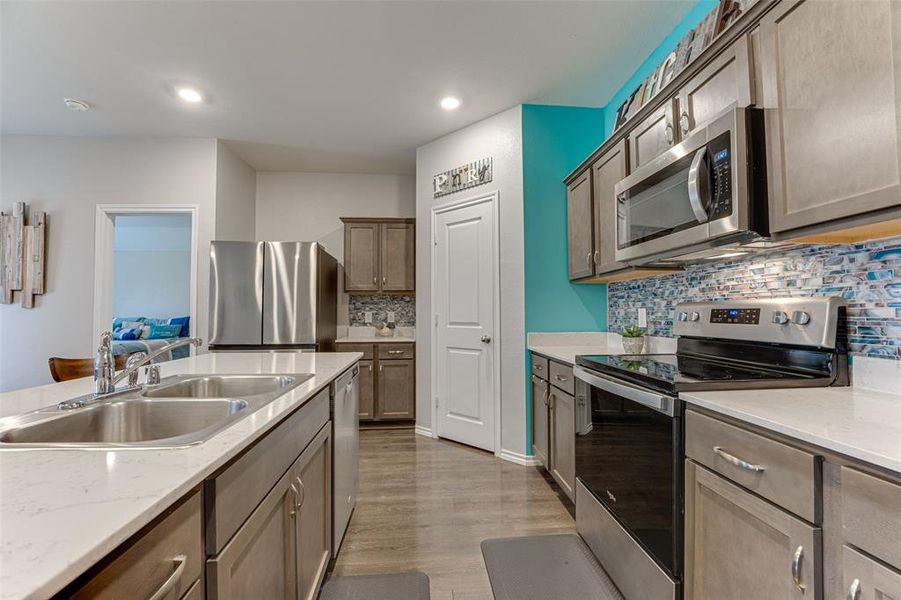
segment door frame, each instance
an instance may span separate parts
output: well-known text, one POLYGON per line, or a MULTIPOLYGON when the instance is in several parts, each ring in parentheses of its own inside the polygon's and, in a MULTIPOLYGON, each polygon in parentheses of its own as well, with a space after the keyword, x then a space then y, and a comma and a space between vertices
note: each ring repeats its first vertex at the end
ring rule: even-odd
POLYGON ((429 311, 432 330, 431 343, 431 395, 432 438, 439 439, 437 372, 438 349, 437 322, 437 289, 436 268, 437 254, 435 250, 437 243, 437 219, 439 215, 483 203, 490 203, 494 222, 492 233, 495 250, 492 254, 493 284, 493 292, 494 296, 492 338, 494 343, 493 378, 493 409, 494 413, 493 452, 495 456, 501 456, 501 426, 500 333, 500 241, 499 190, 494 190, 465 198, 436 205, 431 208, 430 229, 430 307, 429 311))
POLYGON ((114 268, 115 216, 120 215, 153 214, 175 214, 190 215, 191 221, 190 308, 189 335, 194 336, 197 330, 197 271, 198 249, 198 205, 180 204, 96 204, 95 215, 94 267, 92 343, 96 343, 101 333, 110 329, 113 316, 112 301, 114 268))

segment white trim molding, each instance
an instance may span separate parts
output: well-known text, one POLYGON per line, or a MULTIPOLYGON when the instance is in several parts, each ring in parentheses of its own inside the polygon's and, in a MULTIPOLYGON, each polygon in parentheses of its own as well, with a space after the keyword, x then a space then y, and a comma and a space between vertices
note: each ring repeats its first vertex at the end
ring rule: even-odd
POLYGON ((539 466, 543 463, 536 457, 518 453, 505 449, 501 449, 497 456, 503 460, 524 466, 539 466))
POLYGON ((437 437, 433 433, 431 429, 420 425, 415 425, 414 429, 414 433, 425 437, 432 438, 437 437))

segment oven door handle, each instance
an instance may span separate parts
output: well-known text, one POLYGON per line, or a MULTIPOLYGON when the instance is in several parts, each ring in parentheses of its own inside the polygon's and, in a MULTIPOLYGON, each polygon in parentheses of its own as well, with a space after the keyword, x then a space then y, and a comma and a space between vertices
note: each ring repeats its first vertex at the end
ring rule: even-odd
POLYGON ((576 378, 592 386, 635 402, 671 417, 674 417, 674 402, 672 397, 653 392, 633 385, 613 380, 587 370, 579 366, 575 366, 573 371, 576 378))

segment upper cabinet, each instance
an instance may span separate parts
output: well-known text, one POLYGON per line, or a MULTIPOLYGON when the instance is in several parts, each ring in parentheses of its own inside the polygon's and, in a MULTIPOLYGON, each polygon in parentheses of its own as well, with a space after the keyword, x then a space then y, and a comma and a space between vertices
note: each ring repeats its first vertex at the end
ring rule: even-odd
POLYGON ((595 249, 594 259, 596 275, 624 269, 626 265, 615 261, 616 243, 616 208, 615 185, 627 175, 628 155, 626 140, 624 139, 617 144, 594 162, 591 168, 593 179, 594 205, 595 205, 593 218, 594 226, 595 249))
POLYGON ((630 165, 633 170, 657 157, 668 150, 678 142, 674 123, 675 105, 675 98, 669 98, 666 102, 636 126, 628 137, 630 153, 630 165))
POLYGON ((345 254, 344 258, 345 280, 345 292, 352 292, 414 293, 415 289, 415 219, 409 218, 341 218, 345 226, 345 254))
POLYGON ((754 104, 751 61, 747 36, 741 36, 695 75, 677 91, 677 101, 679 113, 678 128, 680 139, 684 139, 722 113, 731 106, 746 107, 754 104))
POLYGON ((770 204, 770 231, 782 232, 901 205, 901 113, 901 59, 901 3, 890 0, 876 0, 868 2, 784 0, 764 16, 760 24, 762 103, 766 110, 767 162, 770 204))
POLYGON ((589 169, 567 187, 567 215, 569 248, 568 253, 569 275, 570 279, 576 279, 593 276, 593 254, 594 250, 592 229, 593 215, 591 180, 591 172, 589 169))

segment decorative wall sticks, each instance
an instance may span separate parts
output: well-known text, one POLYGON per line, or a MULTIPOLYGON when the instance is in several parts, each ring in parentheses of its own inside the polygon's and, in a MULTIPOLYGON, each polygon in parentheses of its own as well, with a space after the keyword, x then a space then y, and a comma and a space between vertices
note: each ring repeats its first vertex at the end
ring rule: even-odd
POLYGON ((26 308, 34 308, 34 296, 44 294, 45 252, 45 229, 46 213, 38 212, 32 216, 30 225, 26 225, 26 206, 24 202, 17 202, 11 213, 0 213, 0 303, 11 304, 14 300, 14 292, 21 292, 21 305, 26 308))

